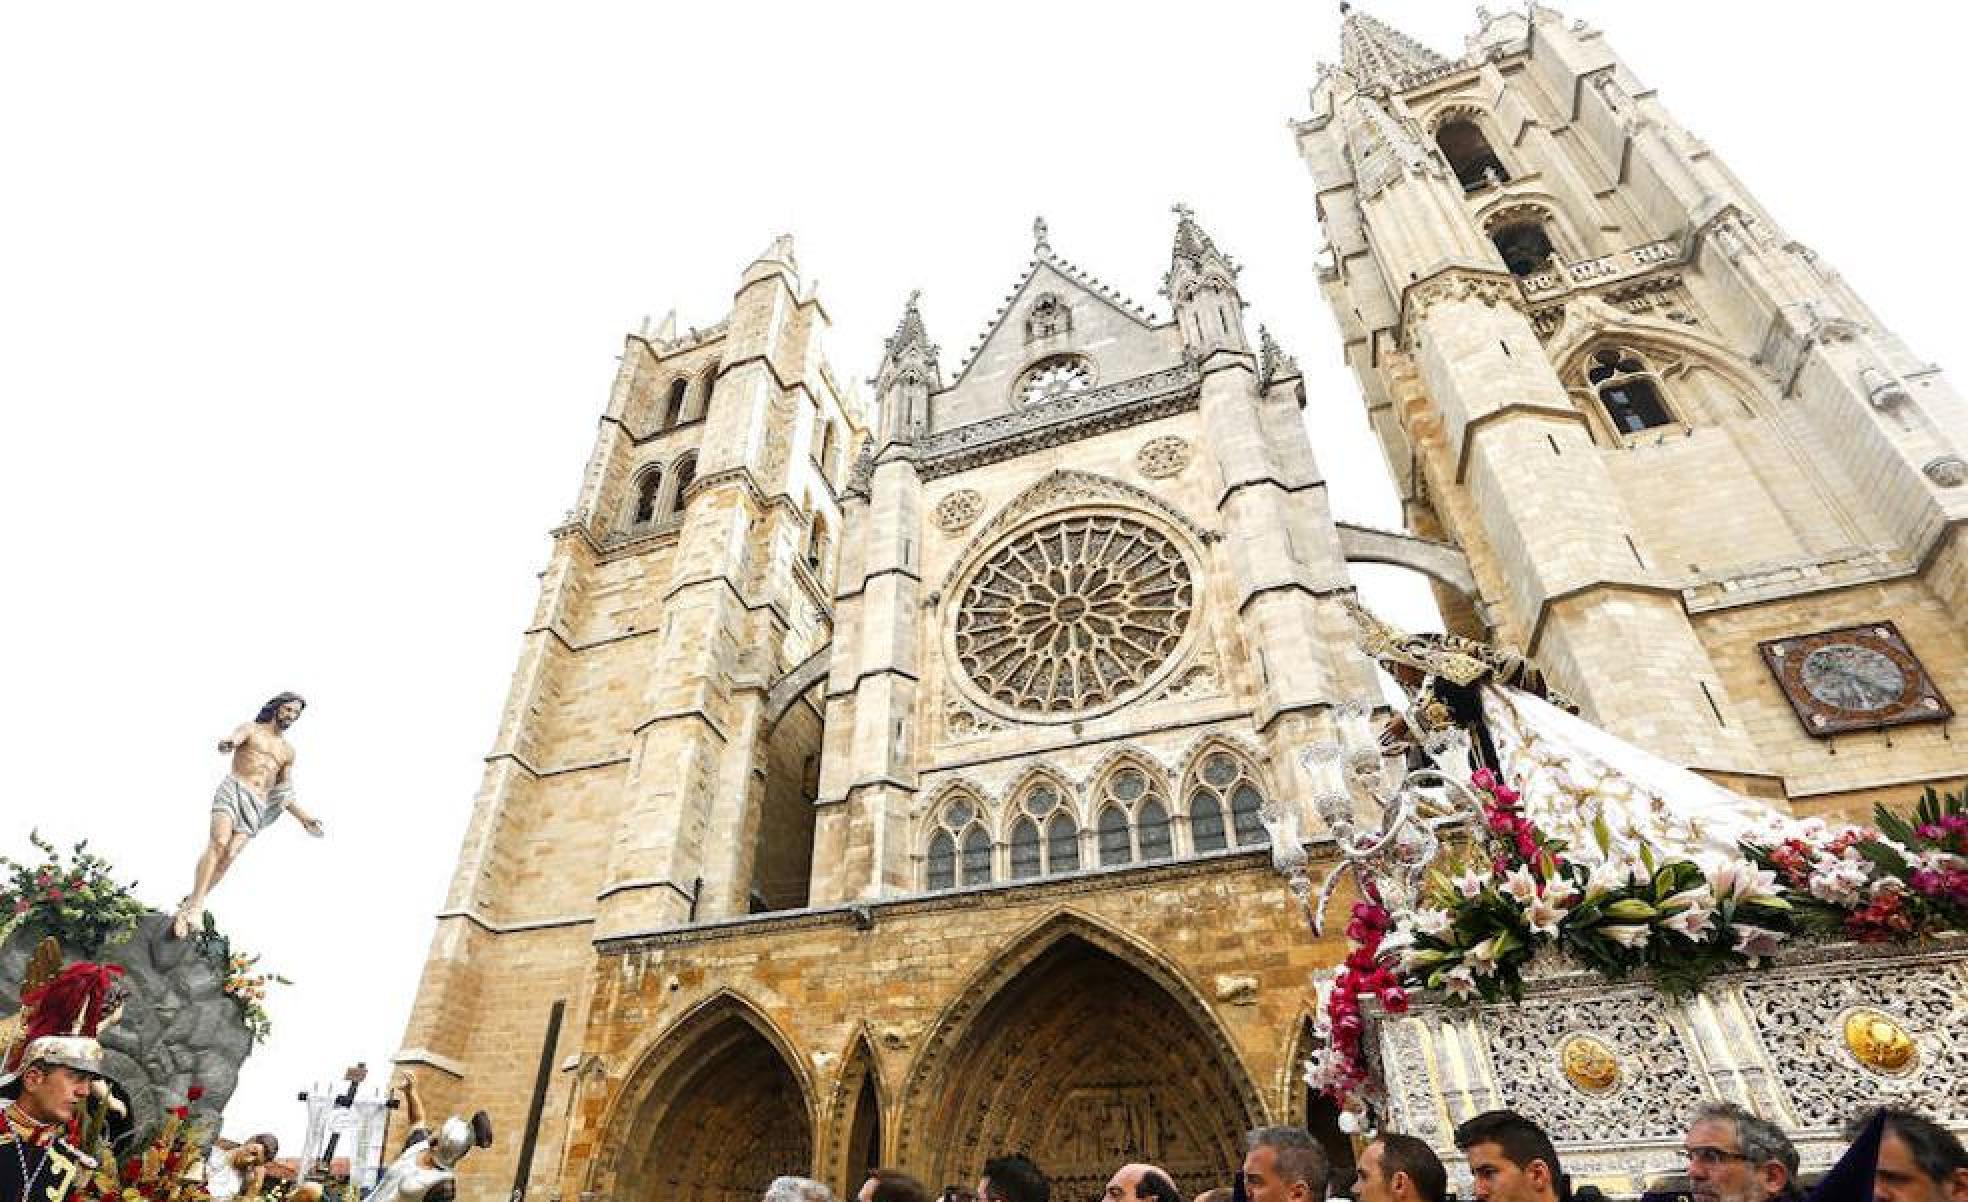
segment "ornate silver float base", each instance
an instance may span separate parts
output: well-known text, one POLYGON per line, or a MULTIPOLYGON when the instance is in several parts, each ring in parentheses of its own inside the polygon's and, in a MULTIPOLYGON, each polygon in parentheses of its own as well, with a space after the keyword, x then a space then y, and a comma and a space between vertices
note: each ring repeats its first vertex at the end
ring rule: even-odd
POLYGON ((1517 1110, 1547 1128, 1575 1185, 1593 1183, 1613 1196, 1638 1194, 1651 1179, 1683 1172, 1679 1151, 1689 1114, 1704 1098, 1737 1102, 1785 1127, 1797 1144, 1806 1170, 1828 1166, 1846 1146, 1839 1129, 1853 1113, 1882 1104, 1913 1108, 1968 1134, 1968 939, 1952 936, 1916 950, 1847 944, 1803 944, 1763 971, 1720 976, 1694 997, 1670 1001, 1642 978, 1615 986, 1559 963, 1533 966, 1522 1005, 1459 1007, 1422 994, 1404 1016, 1375 1014, 1368 1044, 1389 1093, 1384 1127, 1424 1138, 1442 1155, 1462 1196, 1472 1196, 1467 1170, 1453 1146, 1453 1127, 1474 1114, 1501 1106, 1517 1110))

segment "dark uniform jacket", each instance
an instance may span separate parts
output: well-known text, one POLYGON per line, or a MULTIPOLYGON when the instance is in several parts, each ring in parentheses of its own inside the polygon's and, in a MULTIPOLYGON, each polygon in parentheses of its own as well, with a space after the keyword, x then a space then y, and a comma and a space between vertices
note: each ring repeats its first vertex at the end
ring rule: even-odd
POLYGON ((63 1202, 95 1166, 92 1160, 59 1136, 47 1131, 38 1133, 18 1127, 11 1117, 0 1117, 0 1202, 63 1202), (26 1192, 29 1180, 32 1184, 31 1192, 26 1192))

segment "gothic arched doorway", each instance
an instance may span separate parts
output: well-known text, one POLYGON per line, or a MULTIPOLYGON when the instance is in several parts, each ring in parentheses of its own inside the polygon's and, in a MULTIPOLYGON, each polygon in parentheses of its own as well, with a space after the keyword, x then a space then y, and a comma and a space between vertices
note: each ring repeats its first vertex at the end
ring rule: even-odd
POLYGON ((809 1174, 813 1159, 812 1121, 805 1090, 766 1022, 744 1004, 728 997, 715 1000, 678 1025, 644 1060, 614 1116, 598 1170, 613 1181, 608 1193, 619 1202, 755 1202, 774 1176, 809 1174))
POLYGON ((1009 1151, 1025 1151, 1050 1175, 1057 1202, 1097 1198, 1115 1166, 1134 1160, 1166 1166, 1185 1193, 1228 1182, 1241 1159, 1241 1134, 1263 1121, 1257 1098, 1233 1053, 1201 1003, 1151 964, 1137 962, 1123 945, 1092 932, 1058 932, 1012 971, 937 1049, 937 1066, 912 1081, 908 1147, 935 1182, 974 1179, 984 1159, 1009 1151))

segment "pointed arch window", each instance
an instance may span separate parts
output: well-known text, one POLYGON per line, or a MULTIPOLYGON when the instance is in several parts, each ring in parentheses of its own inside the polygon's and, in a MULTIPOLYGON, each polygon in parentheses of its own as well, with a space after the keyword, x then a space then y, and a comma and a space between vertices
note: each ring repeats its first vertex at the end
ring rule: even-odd
POLYGON ((1047 871, 1052 874, 1076 871, 1080 868, 1079 829, 1071 813, 1062 810, 1053 817, 1047 825, 1046 857, 1047 871))
POLYGON ((1040 876, 1044 872, 1041 840, 1038 826, 1029 817, 1021 817, 1014 825, 1010 842, 1010 875, 1013 880, 1031 879, 1040 876))
POLYGON ((701 383, 695 417, 700 420, 709 417, 711 403, 720 369, 719 364, 713 363, 701 377, 701 383))
POLYGON ((653 520, 659 504, 663 473, 660 468, 652 467, 643 473, 637 484, 632 524, 643 525, 653 520))
POLYGON ((823 514, 815 513, 810 524, 805 555, 807 566, 815 573, 819 575, 823 570, 830 544, 830 530, 823 514))
POLYGON ((992 876, 992 856, 993 844, 990 836, 980 824, 973 824, 966 831, 962 840, 960 867, 961 871, 961 883, 967 886, 990 883, 992 876))
POLYGON ((1170 822, 1167 809, 1158 798, 1152 796, 1143 801, 1139 810, 1138 829, 1141 857, 1144 862, 1172 859, 1173 851, 1170 822))
POLYGON ((968 794, 960 794, 946 803, 930 831, 925 853, 925 886, 930 891, 947 890, 961 884, 965 886, 990 883, 993 870, 993 840, 984 825, 982 807, 968 794))
POLYGON ((1198 852, 1221 850, 1233 845, 1240 847, 1263 845, 1269 838, 1260 816, 1264 795, 1253 770, 1243 757, 1219 747, 1210 749, 1196 765, 1186 791, 1189 802, 1188 816, 1193 844, 1198 852))
POLYGON ((1222 804, 1210 790, 1200 788, 1191 794, 1189 816, 1193 845, 1197 852, 1221 851, 1228 846, 1222 804))
POLYGON ((927 858, 927 888, 932 891, 946 890, 954 887, 956 870, 956 842, 947 830, 938 830, 930 840, 927 858))
POLYGON ((1638 353, 1624 348, 1606 348, 1595 353, 1587 373, 1587 378, 1616 432, 1622 437, 1660 426, 1673 424, 1674 419, 1662 396, 1657 375, 1638 353))
POLYGON ((1103 867, 1130 863, 1133 859, 1127 814, 1117 806, 1109 806, 1100 813, 1097 824, 1097 838, 1099 862, 1103 867))
POLYGON ((1068 792, 1049 779, 1041 779, 1019 793, 1018 807, 1021 817, 1014 830, 1012 852, 1014 878, 1022 879, 1018 866, 1021 855, 1042 856, 1034 861, 1038 866, 1029 876, 1077 871, 1080 865, 1079 828, 1073 815, 1068 792), (1022 851, 1019 838, 1029 826, 1031 841, 1029 851, 1022 851))
POLYGON ((683 377, 678 377, 670 384, 661 429, 667 431, 676 427, 681 422, 688 381, 683 377))
POLYGON ((1174 851, 1166 789, 1160 774, 1137 762, 1124 762, 1106 774, 1097 791, 1103 807, 1099 832, 1100 862, 1102 866, 1139 860, 1147 862, 1172 858, 1174 851), (1117 835, 1109 825, 1110 814, 1119 822, 1117 835))
POLYGON ((696 471, 697 455, 693 452, 682 457, 673 469, 674 481, 669 504, 669 513, 682 513, 686 503, 685 493, 694 482, 696 471))
POLYGON ((838 485, 836 460, 837 452, 837 433, 835 425, 831 421, 825 423, 823 428, 817 462, 823 477, 831 487, 838 485))
POLYGON ((1518 278, 1527 277, 1549 269, 1555 249, 1543 222, 1535 219, 1523 219, 1502 225, 1491 231, 1490 236, 1507 269, 1518 278))
POLYGON ((1469 117, 1457 117, 1443 123, 1436 132, 1436 144, 1466 191, 1475 191, 1505 182, 1511 177, 1479 125, 1469 117))

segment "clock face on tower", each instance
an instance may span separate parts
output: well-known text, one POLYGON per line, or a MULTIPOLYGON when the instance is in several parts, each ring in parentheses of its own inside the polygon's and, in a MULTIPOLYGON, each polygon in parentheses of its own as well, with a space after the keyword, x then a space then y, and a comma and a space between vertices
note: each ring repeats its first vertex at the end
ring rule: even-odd
POLYGON ((1086 361, 1075 356, 1056 356, 1042 361, 1027 371, 1018 389, 1019 401, 1026 406, 1058 399, 1091 388, 1093 381, 1092 369, 1086 361))
POLYGON ((1953 712, 1891 621, 1765 642, 1759 648, 1804 727, 1817 736, 1910 723, 1943 720, 1953 712))

